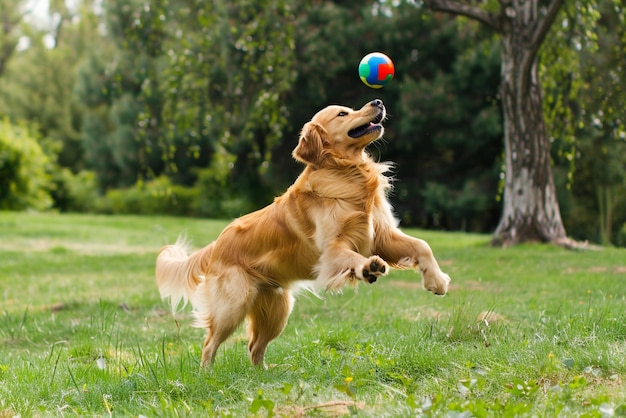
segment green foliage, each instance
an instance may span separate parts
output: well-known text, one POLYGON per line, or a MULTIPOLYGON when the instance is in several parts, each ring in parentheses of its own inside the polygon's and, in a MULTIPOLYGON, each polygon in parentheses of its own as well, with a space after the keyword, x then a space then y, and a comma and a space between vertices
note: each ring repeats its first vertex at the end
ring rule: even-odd
POLYGON ((230 219, 251 211, 255 209, 244 197, 233 193, 226 183, 229 179, 230 171, 224 172, 216 164, 210 168, 199 171, 197 182, 191 187, 173 184, 170 178, 166 176, 161 176, 153 180, 145 182, 141 181, 130 187, 110 190, 102 197, 94 196, 94 190, 89 184, 81 189, 77 189, 75 181, 71 176, 64 183, 64 190, 67 189, 68 207, 63 209, 71 211, 84 202, 83 210, 89 212, 116 214, 137 214, 152 215, 156 214, 230 219))
POLYGON ((580 102, 582 106, 577 132, 579 137, 578 146, 580 156, 577 166, 583 172, 589 173, 594 192, 598 218, 598 241, 604 244, 610 244, 619 226, 626 221, 626 164, 626 111, 623 105, 626 95, 622 80, 626 77, 626 70, 623 66, 623 58, 626 53, 626 31, 623 24, 625 11, 621 1, 604 0, 599 3, 597 12, 598 24, 590 36, 597 46, 597 51, 585 51, 581 55, 581 71, 585 85, 582 89, 580 102))
POLYGON ((220 153, 215 153, 214 160, 220 159, 222 161, 214 161, 210 168, 198 171, 198 179, 194 186, 197 193, 196 207, 199 216, 214 218, 229 219, 243 215, 257 208, 244 194, 238 193, 229 186, 229 182, 232 181, 232 168, 233 162, 228 160, 227 156, 220 153))
POLYGON ((623 25, 625 10, 622 0, 600 0, 596 1, 566 3, 562 13, 562 21, 567 30, 555 30, 551 32, 552 41, 544 48, 542 73, 545 79, 546 95, 546 116, 557 144, 554 156, 557 163, 569 168, 567 181, 564 185, 571 192, 565 201, 570 205, 564 207, 564 220, 570 233, 575 237, 591 239, 606 244, 617 242, 613 237, 626 219, 626 201, 623 197, 626 191, 626 114, 622 104, 626 98, 622 81, 624 77, 623 57, 626 52, 626 38, 623 25), (568 44, 570 48, 562 48, 563 43, 568 44))
POLYGON ((284 93, 291 88, 294 76, 293 43, 290 3, 282 0, 260 2, 195 2, 180 4, 166 0, 152 1, 148 7, 141 1, 116 0, 106 3, 104 16, 114 47, 104 55, 94 52, 81 68, 79 90, 82 100, 89 103, 84 128, 87 161, 97 172, 102 188, 125 186, 166 173, 177 183, 190 186, 197 180, 196 168, 209 166, 214 154, 225 148, 235 159, 236 168, 232 186, 257 199, 266 199, 268 193, 258 179, 267 167, 273 146, 282 138, 282 127, 287 123, 286 110, 281 104, 284 93), (229 25, 228 21, 237 21, 238 25, 229 25))
POLYGON ((64 212, 93 212, 97 207, 97 203, 100 197, 98 191, 98 184, 94 173, 89 171, 81 171, 75 175, 71 170, 65 168, 60 168, 53 173, 54 188, 52 195, 54 202, 54 208, 64 212))
POLYGON ((624 223, 620 229, 617 236, 617 245, 624 247, 626 247, 626 223, 624 223))
MULTIPOLYGON (((0 7, 12 23, 0 32, 0 113, 15 125, 23 119, 35 125, 39 144, 54 144, 46 170, 52 176, 54 207, 64 211, 100 210, 128 212, 134 207, 149 213, 171 212, 199 216, 232 217, 264 205, 284 191, 302 167, 290 158, 303 123, 327 103, 341 103, 356 107, 376 97, 384 99, 389 112, 385 139, 370 148, 376 158, 395 162, 395 189, 390 198, 404 225, 490 232, 500 216, 499 185, 502 160, 502 122, 499 89, 499 42, 474 22, 431 13, 411 1, 234 1, 112 0, 95 9, 91 0, 50 2, 50 11, 57 14, 55 26, 44 31, 21 19, 22 2, 0 0, 0 7), (365 88, 356 75, 356 65, 365 53, 376 50, 385 51, 396 63, 396 79, 383 90, 365 88), (166 175, 174 197, 155 198, 163 184, 166 175), (11 48, 21 35, 30 38, 30 47, 21 51, 11 48), (94 198, 94 181, 101 196, 94 198)), ((624 9, 623 0, 580 0, 565 3, 539 55, 546 118, 553 140, 553 160, 562 215, 570 236, 618 245, 620 225, 626 222, 623 95, 624 9)), ((479 5, 496 12, 497 1, 479 5)))
POLYGON ((130 188, 109 190, 99 204, 96 210, 100 212, 115 214, 142 214, 146 215, 161 214, 172 214, 182 216, 196 216, 195 203, 197 199, 197 190, 182 186, 172 185, 170 179, 163 176, 149 182, 139 182, 130 188))
POLYGON ((6 71, 7 64, 14 53, 19 42, 20 30, 20 22, 22 18, 22 13, 23 1, 9 0, 0 0, 0 8, 2 11, 2 19, 3 23, 0 29, 0 79, 6 71))
POLYGON ((74 94, 75 78, 75 67, 85 52, 84 38, 92 35, 85 29, 95 22, 87 15, 83 15, 78 23, 59 22, 56 33, 50 34, 26 25, 25 35, 29 38, 29 46, 27 50, 16 51, 7 67, 6 74, 0 80, 0 112, 10 117, 12 121, 27 120, 35 123, 40 137, 58 144, 59 151, 54 161, 76 172, 84 167, 83 152, 81 136, 82 105, 74 94), (54 38, 56 44, 50 49, 44 42, 44 34, 54 38))
POLYGON ((52 204, 52 200, 50 196, 51 182, 49 173, 50 161, 38 143, 36 135, 31 128, 24 125, 14 126, 5 118, 0 120, 0 209, 18 210, 31 209, 41 210, 49 208, 52 204))
MULTIPOLYGON (((497 92, 499 80, 499 49, 496 41, 479 30, 476 25, 459 25, 455 20, 440 16, 434 18, 425 10, 405 1, 391 8, 381 3, 355 4, 324 2, 311 5, 300 16, 296 29, 298 67, 297 87, 287 99, 293 122, 284 138, 297 138, 298 130, 311 115, 310 104, 315 103, 319 109, 329 103, 342 103, 357 107, 376 97, 384 99, 390 115, 384 140, 370 148, 377 158, 394 162, 395 189, 391 196, 395 210, 405 224, 432 227, 474 230, 484 230, 492 228, 497 219, 500 204, 495 200, 499 173, 502 142, 502 128, 497 92), (374 91, 363 86, 355 75, 356 65, 364 54, 373 50, 383 51, 394 59, 397 77, 384 89, 374 91), (442 193, 433 193, 434 187, 442 193)), ((284 144, 276 153, 288 155, 294 145, 293 141, 284 144)), ((275 159, 275 164, 289 167, 284 157, 275 159)))
MULTIPOLYGON (((210 161, 215 161, 213 154, 225 151, 235 158, 230 185, 231 189, 257 202, 266 202, 275 190, 267 190, 261 179, 267 169, 273 148, 283 137, 283 129, 287 122, 287 108, 283 105, 284 95, 292 88, 295 75, 292 2, 281 0, 269 0, 261 2, 207 2, 180 9, 177 16, 186 23, 179 50, 186 53, 170 53, 170 66, 166 71, 169 93, 163 117, 170 128, 168 132, 168 148, 173 151, 182 147, 210 161), (237 21, 238 25, 231 25, 228 21, 237 21)), ((177 169, 190 166, 174 160, 177 169)))
MULTIPOLYGON (((147 105, 142 95, 144 87, 149 85, 157 58, 140 49, 141 45, 131 43, 135 49, 125 50, 115 50, 109 46, 99 50, 90 51, 79 69, 78 78, 78 93, 80 100, 87 104, 83 126, 83 140, 87 165, 96 172, 102 191, 112 187, 126 187, 145 177, 146 173, 161 171, 163 164, 157 149, 150 148, 151 136, 146 137, 140 133, 139 117, 147 105)), ((127 37, 132 39, 142 27, 133 23, 118 32, 111 32, 112 39, 121 42, 127 37)), ((117 5, 127 13, 122 16, 131 21, 133 9, 121 6, 122 2, 108 2, 107 7, 113 8, 117 5)))
MULTIPOLYGON (((402 180, 398 185, 398 210, 401 217, 412 224, 476 231, 492 229, 500 209, 496 197, 501 162, 502 126, 497 91, 499 80, 499 50, 497 42, 491 37, 482 38, 479 34, 463 39, 458 38, 456 27, 451 20, 445 25, 439 25, 440 36, 447 40, 448 53, 455 58, 432 56, 441 60, 433 76, 405 80, 401 96, 401 117, 399 139, 390 145, 396 152, 393 159, 398 165, 398 177, 402 180), (445 71, 446 63, 452 67, 445 71)), ((477 29, 468 25, 465 32, 477 29)))

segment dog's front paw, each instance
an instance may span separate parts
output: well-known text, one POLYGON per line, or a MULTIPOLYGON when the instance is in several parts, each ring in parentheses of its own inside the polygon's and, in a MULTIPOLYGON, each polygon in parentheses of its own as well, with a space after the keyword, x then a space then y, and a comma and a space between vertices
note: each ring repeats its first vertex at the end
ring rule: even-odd
POLYGON ((365 263, 361 269, 361 273, 359 278, 368 282, 369 283, 373 283, 381 276, 388 275, 389 267, 385 261, 381 258, 377 256, 372 256, 367 259, 365 263))
POLYGON ((423 279, 423 284, 425 289, 437 295, 444 295, 447 293, 450 281, 451 281, 450 277, 445 273, 440 271, 436 272, 432 272, 431 274, 427 274, 430 272, 424 272, 423 279))

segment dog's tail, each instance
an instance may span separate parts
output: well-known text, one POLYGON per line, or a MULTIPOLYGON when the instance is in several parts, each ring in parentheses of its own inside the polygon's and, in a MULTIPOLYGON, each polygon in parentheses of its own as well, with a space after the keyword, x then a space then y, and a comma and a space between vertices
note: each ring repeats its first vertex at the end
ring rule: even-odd
POLYGON ((181 300, 183 303, 182 308, 191 300, 193 305, 193 296, 197 287, 204 279, 204 274, 206 273, 211 253, 213 248, 213 244, 194 252, 188 256, 188 245, 185 240, 179 237, 175 244, 165 246, 160 251, 156 261, 156 279, 160 294, 163 299, 170 298, 172 309, 174 313, 178 310, 181 300))

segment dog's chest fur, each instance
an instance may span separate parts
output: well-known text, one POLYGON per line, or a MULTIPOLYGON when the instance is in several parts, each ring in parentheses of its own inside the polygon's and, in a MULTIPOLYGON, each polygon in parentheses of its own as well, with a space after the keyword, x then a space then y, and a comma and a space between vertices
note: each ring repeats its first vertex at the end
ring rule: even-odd
POLYGON ((295 185, 296 193, 309 198, 301 200, 311 206, 309 227, 319 249, 327 244, 328 237, 340 237, 345 238, 348 233, 353 250, 366 255, 371 252, 374 236, 373 219, 378 217, 377 212, 385 210, 386 193, 389 188, 389 180, 384 174, 388 168, 385 164, 377 164, 369 161, 359 164, 353 164, 349 166, 314 170, 305 170, 295 185))

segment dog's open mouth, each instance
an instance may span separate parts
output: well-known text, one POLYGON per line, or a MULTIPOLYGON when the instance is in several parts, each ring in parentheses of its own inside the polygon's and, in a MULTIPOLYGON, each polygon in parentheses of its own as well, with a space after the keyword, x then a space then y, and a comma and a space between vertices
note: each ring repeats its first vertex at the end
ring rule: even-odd
POLYGON ((363 136, 373 131, 381 130, 382 126, 380 123, 383 120, 384 112, 382 111, 377 114, 377 116, 368 123, 357 127, 349 131, 348 134, 351 138, 358 138, 363 136))

